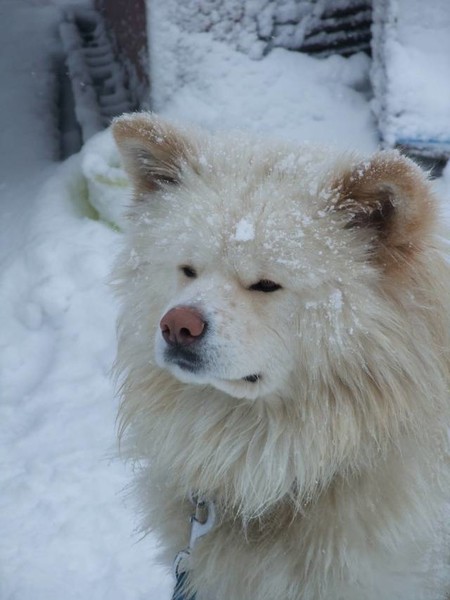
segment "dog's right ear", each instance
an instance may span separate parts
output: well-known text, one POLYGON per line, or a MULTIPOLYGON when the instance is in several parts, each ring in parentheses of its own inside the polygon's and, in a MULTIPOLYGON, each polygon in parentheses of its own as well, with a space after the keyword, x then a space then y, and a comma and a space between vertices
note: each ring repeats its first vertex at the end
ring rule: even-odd
POLYGON ((132 113, 114 119, 112 125, 113 134, 121 155, 124 167, 132 182, 139 197, 168 185, 175 185, 181 182, 183 169, 188 165, 196 170, 196 158, 197 154, 193 142, 186 137, 184 133, 177 129, 167 122, 152 113, 132 113))

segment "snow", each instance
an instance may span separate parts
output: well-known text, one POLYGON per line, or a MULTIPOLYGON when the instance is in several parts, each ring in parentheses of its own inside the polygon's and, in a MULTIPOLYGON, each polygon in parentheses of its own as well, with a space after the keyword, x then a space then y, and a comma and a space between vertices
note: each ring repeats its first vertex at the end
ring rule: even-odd
MULTIPOLYGON (((43 600, 88 598, 92 600, 168 600, 173 582, 168 571, 155 563, 157 541, 150 535, 141 540, 135 532, 139 516, 125 490, 132 477, 132 465, 124 466, 117 457, 115 422, 117 403, 109 373, 115 350, 116 303, 106 282, 126 224, 122 216, 131 198, 109 132, 95 135, 79 154, 61 164, 57 162, 58 150, 54 88, 54 61, 60 51, 56 35, 62 1, 3 0, 0 5, 1 75, 0 196, 2 215, 0 222, 0 311, 2 318, 0 345, 0 532, 0 598, 7 600, 43 600)), ((217 129, 243 128, 264 135, 331 143, 342 149, 370 151, 376 147, 377 136, 370 110, 367 82, 370 61, 361 55, 346 59, 334 57, 322 61, 278 49, 258 62, 204 33, 180 31, 164 12, 174 7, 173 1, 151 5, 160 27, 152 38, 153 103, 163 115, 217 129)), ((254 226, 246 217, 236 224, 235 237, 244 242, 254 238, 254 226)), ((450 200, 450 171, 448 166, 436 187, 450 200)), ((330 305, 339 310, 342 300, 339 289, 330 295, 330 305)))
POLYGON ((126 228, 126 210, 131 201, 131 189, 125 173, 120 164, 119 157, 112 136, 111 130, 109 128, 94 136, 85 144, 81 152, 81 169, 87 183, 89 202, 98 213, 102 219, 122 229, 126 228))
POLYGON ((253 223, 246 218, 243 218, 237 223, 233 237, 234 241, 241 241, 243 242, 253 240, 255 236, 255 228, 253 223))
POLYGON ((153 20, 149 23, 150 57, 150 71, 153 75, 152 104, 156 111, 175 119, 194 122, 212 129, 229 129, 244 128, 261 135, 271 134, 288 139, 329 143, 348 149, 357 149, 367 152, 374 150, 378 142, 374 122, 365 93, 368 83, 370 62, 367 56, 359 54, 347 59, 337 56, 322 60, 279 48, 275 49, 262 60, 254 60, 204 33, 186 33, 174 24, 173 2, 152 3, 153 20))
POLYGON ((60 25, 59 31, 66 55, 66 65, 72 81, 77 83, 72 87, 75 92, 75 107, 77 120, 80 125, 83 135, 83 140, 86 140, 103 129, 102 119, 98 109, 97 97, 94 85, 88 68, 86 62, 85 54, 77 27, 73 21, 63 21, 60 25))
POLYGON ((125 84, 126 78, 123 67, 115 60, 111 42, 107 35, 103 21, 98 12, 89 8, 72 7, 66 11, 64 20, 59 26, 60 36, 65 53, 65 64, 72 83, 72 88, 75 98, 75 109, 77 120, 81 129, 83 141, 87 140, 109 123, 110 117, 132 110, 133 105, 125 84), (76 24, 82 22, 86 28, 89 32, 89 42, 85 41, 76 24))
POLYGON ((341 311, 343 304, 343 296, 341 290, 337 289, 330 294, 330 296, 329 300, 331 308, 337 313, 341 311))
POLYGON ((190 33, 207 32, 219 41, 224 41, 232 48, 243 52, 253 58, 261 58, 274 47, 280 47, 292 49, 300 49, 306 40, 307 44, 342 40, 341 31, 324 32, 319 30, 319 24, 322 17, 327 24, 335 26, 339 20, 335 17, 330 17, 336 10, 354 8, 356 13, 341 17, 351 28, 370 20, 370 10, 364 10, 364 4, 357 0, 226 0, 185 0, 178 3, 172 13, 172 21, 180 28, 190 33))
POLYGON ((377 99, 373 106, 380 121, 382 138, 391 146, 396 142, 405 143, 421 142, 442 143, 450 143, 450 12, 447 0, 434 0, 428 4, 420 0, 383 0, 374 4, 374 35, 377 43, 372 77, 377 99))
POLYGON ((130 472, 117 457, 115 426, 117 403, 109 373, 114 356, 116 306, 106 282, 121 235, 97 218, 87 202, 89 188, 82 170, 110 176, 107 152, 98 168, 89 163, 90 149, 59 166, 53 89, 53 62, 59 51, 56 34, 59 10, 48 3, 3 0, 0 6, 0 69, 2 80, 0 91, 0 196, 2 215, 0 222, 0 313, 2 317, 0 340, 0 596, 2 600, 105 599, 168 599, 171 582, 169 574, 155 563, 155 540, 138 543, 136 512, 124 492, 130 480, 130 472))

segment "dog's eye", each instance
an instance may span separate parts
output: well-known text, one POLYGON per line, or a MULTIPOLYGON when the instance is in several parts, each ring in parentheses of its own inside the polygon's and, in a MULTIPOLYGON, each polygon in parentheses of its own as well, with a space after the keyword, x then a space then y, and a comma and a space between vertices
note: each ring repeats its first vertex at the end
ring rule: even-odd
POLYGON ((194 268, 188 265, 184 265, 180 267, 180 269, 186 277, 190 278, 194 278, 197 277, 197 273, 194 268))
POLYGON ((276 291, 280 289, 281 287, 282 286, 270 280, 263 279, 254 284, 249 287, 250 290, 263 292, 267 293, 276 291))

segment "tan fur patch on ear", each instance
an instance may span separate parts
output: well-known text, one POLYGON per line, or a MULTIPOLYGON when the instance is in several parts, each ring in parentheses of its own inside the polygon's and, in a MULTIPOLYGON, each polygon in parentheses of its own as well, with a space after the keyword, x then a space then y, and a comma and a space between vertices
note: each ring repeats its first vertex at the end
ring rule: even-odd
POLYGON ((383 151, 376 154, 370 160, 356 165, 338 179, 332 187, 338 194, 333 204, 334 210, 346 212, 348 216, 346 227, 364 229, 371 232, 374 243, 374 255, 377 261, 386 268, 401 266, 423 247, 423 242, 431 231, 436 218, 436 204, 426 177, 422 170, 412 161, 396 151, 383 151))
POLYGON ((196 170, 196 162, 197 153, 193 142, 182 132, 152 113, 132 113, 114 119, 112 126, 113 134, 121 155, 124 166, 134 185, 138 197, 146 193, 155 191, 165 184, 177 184, 181 182, 183 168, 188 164, 196 170))

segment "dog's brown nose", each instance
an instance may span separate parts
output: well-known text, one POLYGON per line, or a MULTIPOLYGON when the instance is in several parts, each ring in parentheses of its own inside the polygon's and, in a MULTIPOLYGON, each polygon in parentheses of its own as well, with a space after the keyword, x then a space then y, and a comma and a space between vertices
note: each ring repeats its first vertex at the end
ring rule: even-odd
POLYGON ((170 345, 189 345, 198 340, 204 332, 206 324, 200 312, 196 309, 192 307, 182 306, 178 306, 168 311, 163 317, 160 322, 160 326, 162 334, 166 342, 170 345))

